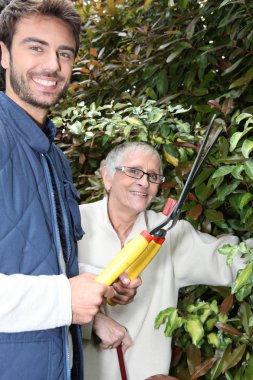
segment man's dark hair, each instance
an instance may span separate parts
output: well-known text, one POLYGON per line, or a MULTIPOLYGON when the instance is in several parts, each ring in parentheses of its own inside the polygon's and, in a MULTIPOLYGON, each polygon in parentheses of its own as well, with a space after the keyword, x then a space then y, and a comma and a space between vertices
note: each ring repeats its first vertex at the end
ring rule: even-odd
POLYGON ((76 42, 76 54, 79 48, 79 39, 81 23, 80 16, 70 0, 11 0, 7 6, 3 10, 0 15, 0 41, 3 41, 9 51, 12 45, 13 35, 15 34, 17 22, 21 19, 32 15, 53 16, 58 18, 68 24, 72 31, 76 42))

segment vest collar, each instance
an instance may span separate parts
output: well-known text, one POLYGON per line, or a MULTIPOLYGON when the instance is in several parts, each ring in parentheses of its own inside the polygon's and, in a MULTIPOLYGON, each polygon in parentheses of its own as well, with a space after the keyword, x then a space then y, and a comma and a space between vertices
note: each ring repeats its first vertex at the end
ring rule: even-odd
POLYGON ((12 100, 4 93, 0 91, 0 106, 4 115, 8 127, 13 129, 17 133, 36 151, 40 153, 46 153, 48 152, 53 141, 56 133, 56 128, 51 120, 47 118, 44 129, 40 129, 38 126, 24 110, 12 100))

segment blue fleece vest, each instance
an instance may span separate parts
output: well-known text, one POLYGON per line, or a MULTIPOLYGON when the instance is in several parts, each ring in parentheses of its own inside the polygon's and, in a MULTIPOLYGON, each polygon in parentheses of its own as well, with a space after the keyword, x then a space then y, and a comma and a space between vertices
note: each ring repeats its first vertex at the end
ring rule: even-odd
MULTIPOLYGON (((0 92, 0 272, 9 275, 19 273, 30 275, 56 275, 61 273, 59 262, 59 250, 62 245, 67 274, 70 278, 78 273, 77 254, 77 240, 82 237, 82 232, 78 205, 76 199, 78 195, 73 185, 70 171, 67 161, 63 154, 52 142, 57 129, 49 119, 43 132, 24 111, 4 94, 0 92)), ((68 327, 47 330, 17 333, 0 333, 0 380, 70 380, 68 344, 67 337, 68 327)), ((72 379, 83 380, 81 342, 79 326, 71 326, 74 348, 74 362, 72 372, 72 379)))

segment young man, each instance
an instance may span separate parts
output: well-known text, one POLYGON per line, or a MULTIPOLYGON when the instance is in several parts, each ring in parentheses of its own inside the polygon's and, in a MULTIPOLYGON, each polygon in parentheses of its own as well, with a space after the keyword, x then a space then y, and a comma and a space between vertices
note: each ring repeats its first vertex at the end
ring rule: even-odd
POLYGON ((81 343, 78 324, 90 322, 105 297, 114 295, 112 288, 97 283, 92 275, 87 274, 78 276, 77 255, 77 242, 82 236, 78 207, 76 200, 77 194, 72 182, 70 170, 63 153, 53 144, 56 128, 47 117, 49 107, 53 106, 65 92, 69 84, 75 56, 79 46, 80 17, 69 0, 12 0, 0 14, 0 26, 1 66, 5 70, 6 92, 0 94, 0 258, 0 379, 7 380, 49 380, 83 379, 81 343), (68 330, 70 326, 72 338, 69 346, 68 330), (73 358, 69 351, 73 344, 74 350, 73 358))

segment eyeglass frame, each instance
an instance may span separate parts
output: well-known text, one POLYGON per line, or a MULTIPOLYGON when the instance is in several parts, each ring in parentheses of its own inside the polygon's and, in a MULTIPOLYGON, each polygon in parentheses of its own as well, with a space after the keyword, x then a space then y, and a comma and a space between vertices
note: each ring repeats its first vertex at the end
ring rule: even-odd
POLYGON ((161 184, 165 182, 165 176, 162 175, 157 173, 149 173, 145 172, 141 169, 133 167, 123 166, 115 166, 115 169, 122 172, 123 173, 127 176, 131 178, 137 179, 141 179, 144 175, 147 175, 148 182, 157 184, 161 184), (125 171, 125 167, 127 169, 134 169, 139 171, 142 173, 141 177, 136 177, 128 175, 125 171), (150 181, 150 176, 154 174, 158 176, 160 180, 159 182, 155 182, 151 180, 150 181))

